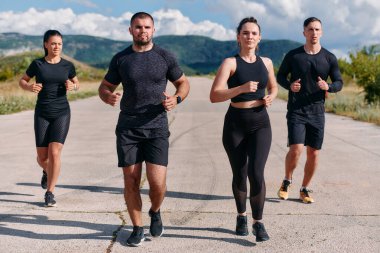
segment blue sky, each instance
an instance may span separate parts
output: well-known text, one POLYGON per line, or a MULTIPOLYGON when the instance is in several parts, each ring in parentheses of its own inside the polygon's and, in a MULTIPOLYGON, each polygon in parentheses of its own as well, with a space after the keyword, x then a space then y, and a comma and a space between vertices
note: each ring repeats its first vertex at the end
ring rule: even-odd
POLYGON ((322 20, 324 33, 322 40, 322 45, 340 56, 346 55, 351 51, 365 45, 380 43, 380 6, 377 0, 328 0, 324 1, 306 0, 175 0, 106 0, 0 0, 0 32, 16 32, 33 35, 42 35, 45 30, 54 28, 59 30, 64 34, 83 34, 104 37, 119 40, 131 40, 128 33, 129 21, 132 14, 138 11, 145 11, 151 13, 155 19, 156 35, 174 34, 181 35, 192 34, 208 36, 220 40, 235 40, 235 28, 240 20, 247 16, 254 16, 261 26, 263 39, 286 39, 304 42, 304 38, 302 34, 302 24, 304 19, 311 16, 316 16, 322 20))

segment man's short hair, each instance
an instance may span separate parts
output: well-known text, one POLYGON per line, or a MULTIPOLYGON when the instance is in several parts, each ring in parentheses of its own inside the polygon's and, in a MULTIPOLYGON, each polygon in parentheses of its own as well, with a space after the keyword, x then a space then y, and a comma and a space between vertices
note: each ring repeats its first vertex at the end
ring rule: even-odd
POLYGON ((154 25, 154 20, 152 16, 149 14, 145 12, 139 12, 135 13, 131 18, 130 23, 132 26, 133 21, 138 18, 142 18, 140 19, 146 18, 150 18, 152 21, 154 25))
POLYGON ((306 27, 312 22, 317 21, 322 24, 321 20, 315 17, 311 17, 307 18, 304 22, 303 26, 306 27))

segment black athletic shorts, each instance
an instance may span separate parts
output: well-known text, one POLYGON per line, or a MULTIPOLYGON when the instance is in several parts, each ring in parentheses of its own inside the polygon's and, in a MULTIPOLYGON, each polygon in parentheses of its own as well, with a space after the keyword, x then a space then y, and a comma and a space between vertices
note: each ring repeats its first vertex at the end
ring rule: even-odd
POLYGON ((116 128, 117 144, 118 163, 118 167, 125 167, 139 163, 143 162, 143 161, 158 165, 167 166, 168 162, 169 137, 170 133, 167 128, 159 129, 141 129, 137 128, 125 129, 116 128))
POLYGON ((286 118, 287 116, 288 136, 288 146, 295 144, 304 144, 305 146, 309 146, 315 149, 321 150, 324 137, 325 117, 324 113, 313 114, 309 113, 304 113, 288 112, 286 118))
POLYGON ((62 114, 54 118, 44 117, 35 112, 34 119, 34 123, 35 137, 36 147, 48 147, 49 143, 53 142, 57 142, 63 144, 65 142, 69 129, 71 116, 70 109, 69 109, 62 114))

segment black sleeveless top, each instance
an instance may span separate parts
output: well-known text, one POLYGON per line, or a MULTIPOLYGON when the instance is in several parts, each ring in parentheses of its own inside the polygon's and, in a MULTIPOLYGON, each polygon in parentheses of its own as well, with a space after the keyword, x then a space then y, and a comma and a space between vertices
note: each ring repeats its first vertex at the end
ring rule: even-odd
POLYGON ((252 63, 248 63, 245 61, 237 54, 235 56, 236 60, 236 64, 237 64, 235 73, 227 80, 228 88, 231 88, 239 86, 249 81, 253 81, 258 82, 258 88, 256 92, 244 93, 238 95, 238 96, 231 98, 231 102, 242 102, 255 100, 262 99, 265 95, 265 89, 267 85, 268 81, 268 71, 264 63, 261 58, 262 57, 257 56, 256 61, 252 63))

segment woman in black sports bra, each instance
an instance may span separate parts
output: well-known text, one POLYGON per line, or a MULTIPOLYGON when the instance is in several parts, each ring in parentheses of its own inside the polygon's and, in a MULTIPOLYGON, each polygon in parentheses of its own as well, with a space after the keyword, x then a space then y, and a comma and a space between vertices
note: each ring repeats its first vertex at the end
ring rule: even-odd
POLYGON ((267 241, 269 237, 261 220, 264 206, 266 191, 264 176, 264 170, 271 144, 272 136, 270 121, 266 108, 270 106, 277 95, 278 89, 274 73, 272 61, 268 58, 257 56, 256 49, 261 38, 260 27, 254 17, 248 17, 241 21, 237 29, 237 41, 240 48, 239 53, 233 57, 226 58, 221 65, 214 80, 210 93, 211 103, 222 102, 232 99, 225 117, 223 133, 223 144, 229 159, 233 173, 232 188, 238 213, 236 227, 236 234, 244 236, 248 235, 246 208, 247 188, 247 176, 250 183, 250 202, 253 220, 253 233, 256 237, 256 241, 267 241))
POLYGON ((35 109, 34 122, 35 136, 37 152, 37 161, 39 165, 43 170, 43 175, 41 181, 41 187, 47 190, 45 194, 45 206, 49 207, 57 205, 54 197, 53 192, 59 176, 61 164, 61 152, 69 129, 70 121, 70 109, 66 94, 70 91, 79 89, 79 83, 73 63, 61 58, 62 46, 62 36, 59 31, 53 30, 49 30, 44 33, 43 46, 46 55, 42 58, 36 59, 32 62, 19 82, 20 87, 24 89, 38 94, 38 97, 35 109), (28 82, 35 76, 35 82, 31 83, 28 82))

